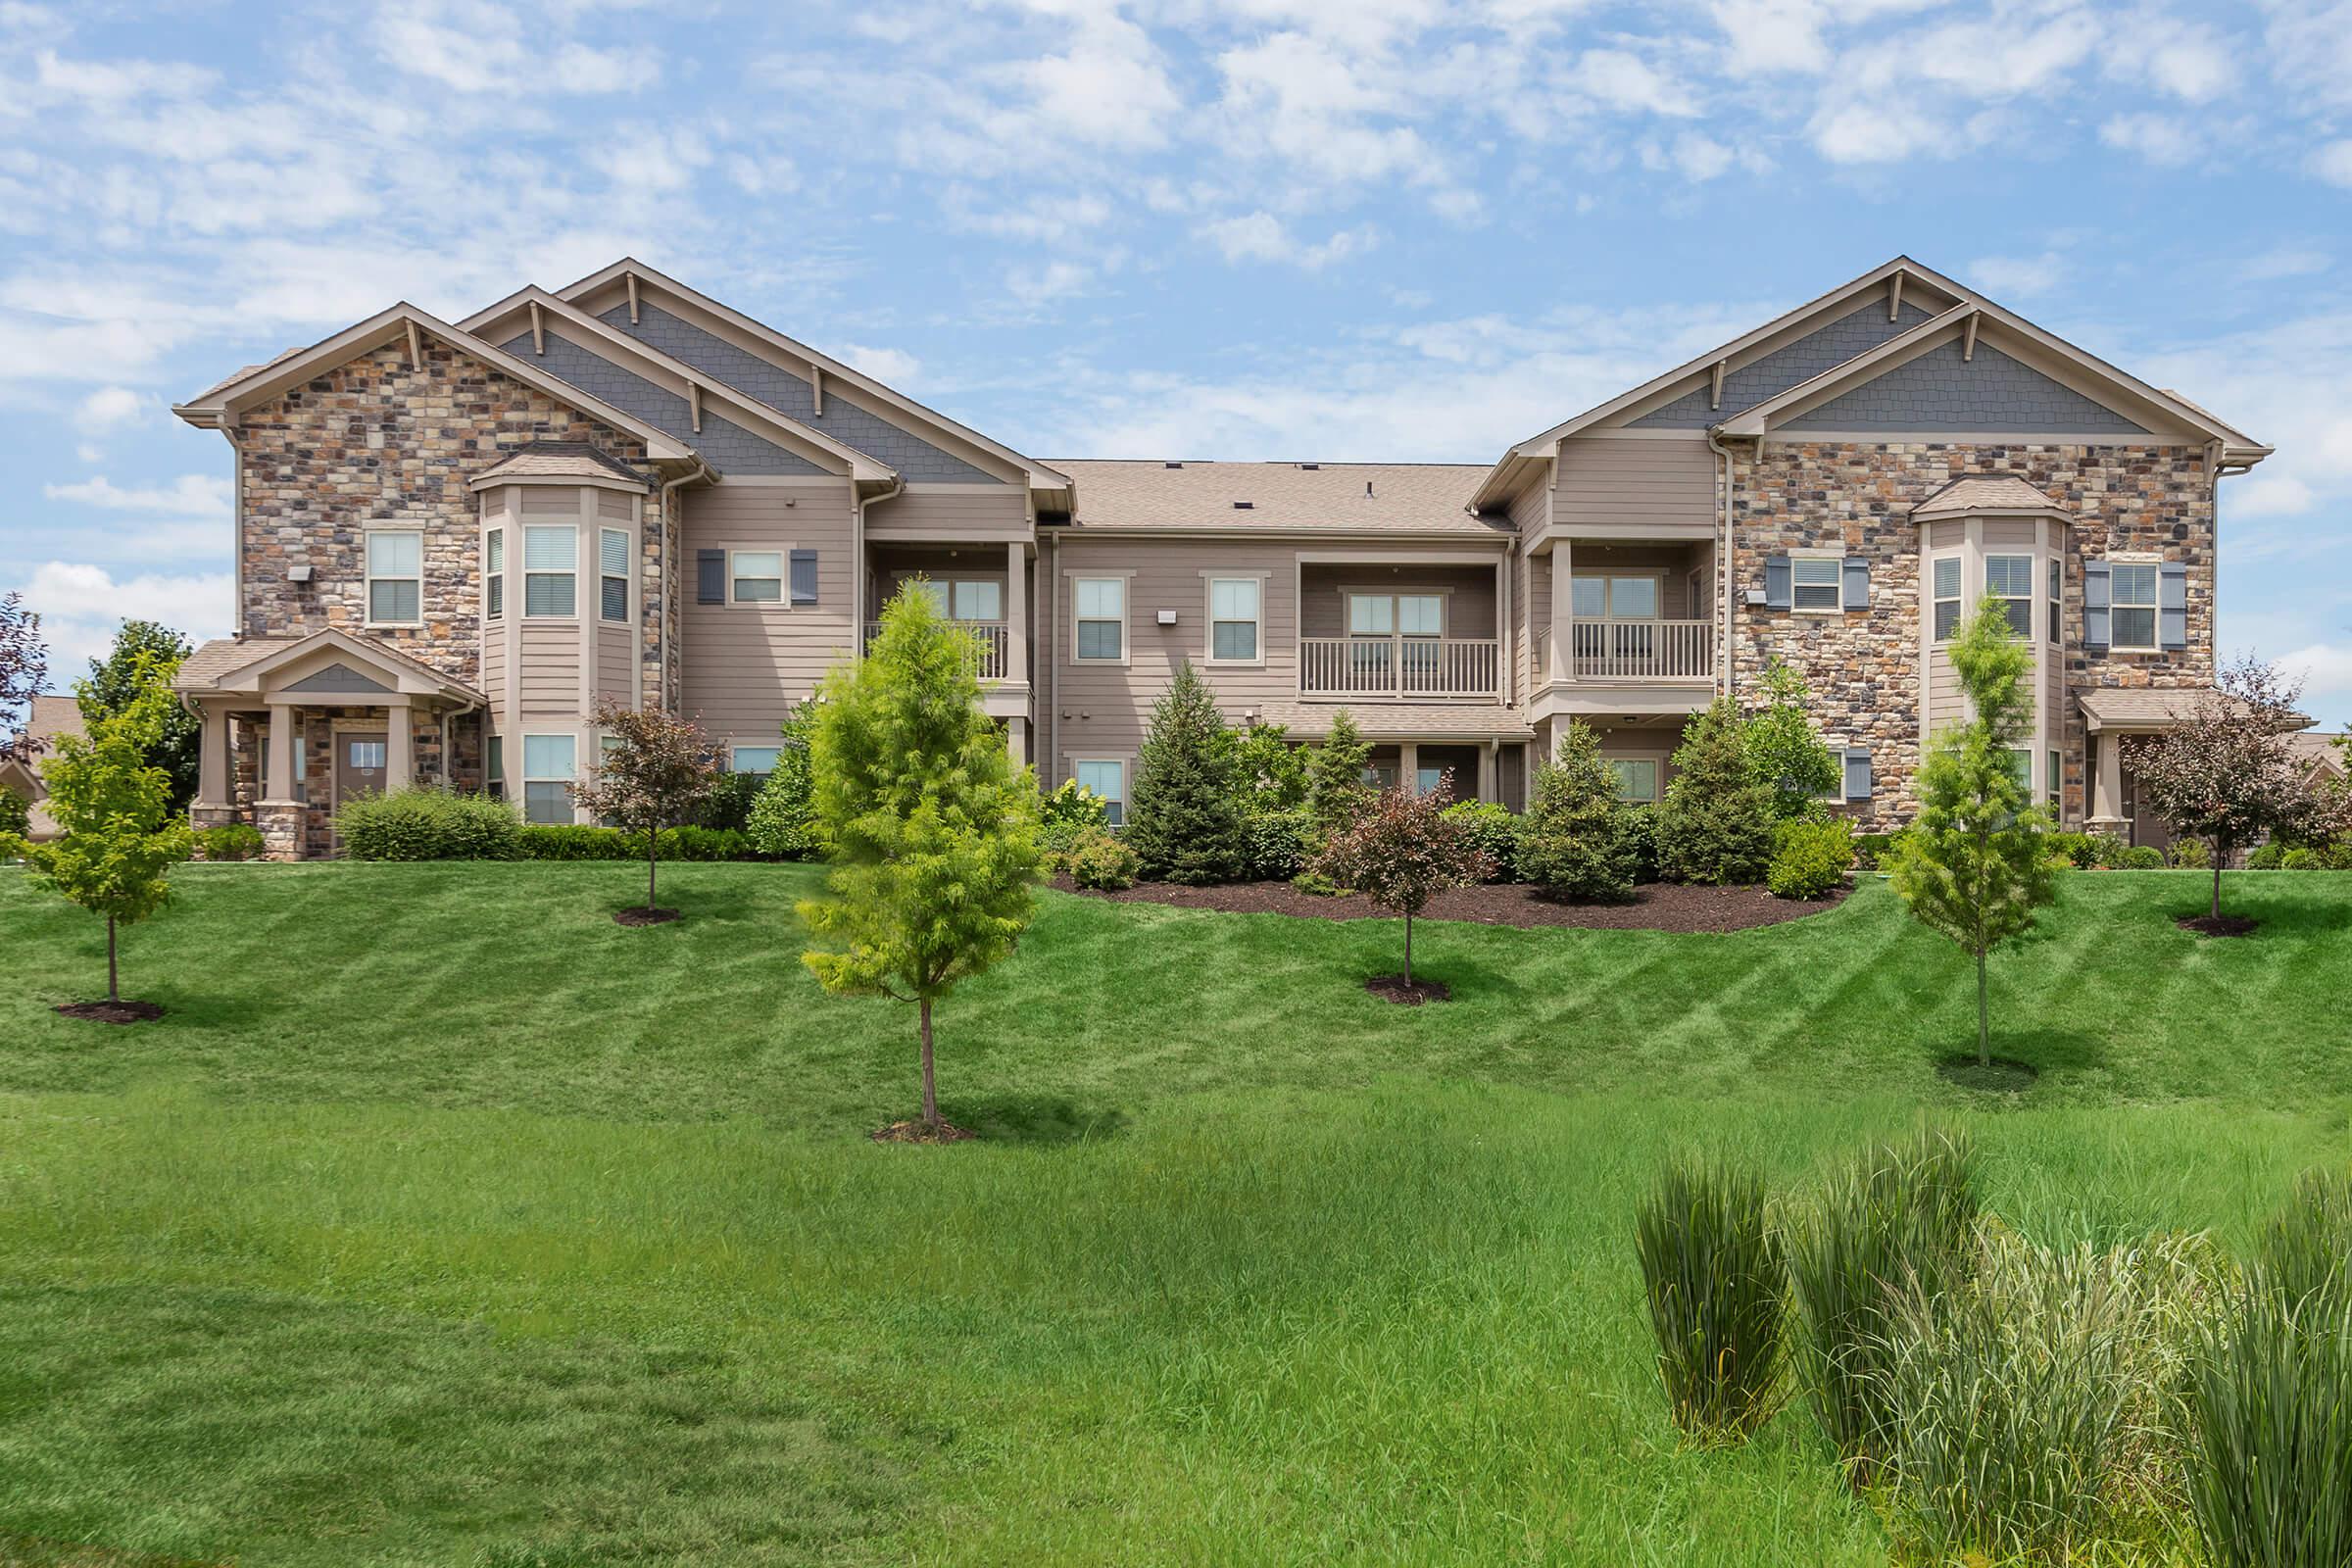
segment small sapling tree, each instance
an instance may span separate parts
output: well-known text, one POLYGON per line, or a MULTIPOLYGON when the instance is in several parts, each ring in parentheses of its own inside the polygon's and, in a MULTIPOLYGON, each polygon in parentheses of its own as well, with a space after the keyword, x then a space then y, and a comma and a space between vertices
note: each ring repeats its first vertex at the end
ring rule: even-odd
POLYGON ((710 789, 722 766, 700 727, 690 719, 658 710, 629 709, 602 700, 589 716, 606 743, 586 781, 569 785, 571 797, 597 818, 645 835, 648 852, 648 895, 642 924, 675 916, 657 907, 658 843, 661 830, 687 820, 710 789))
POLYGON ((1451 775, 1446 773, 1436 790, 1423 794, 1401 785, 1379 793, 1335 834, 1318 858, 1317 870, 1335 884, 1363 893, 1379 906, 1402 915, 1404 923, 1403 996, 1413 1002, 1438 993, 1433 987, 1416 987, 1412 974, 1412 926, 1414 917, 1441 891, 1478 883, 1494 872, 1493 860, 1477 844, 1466 823, 1443 815, 1451 794, 1451 775))

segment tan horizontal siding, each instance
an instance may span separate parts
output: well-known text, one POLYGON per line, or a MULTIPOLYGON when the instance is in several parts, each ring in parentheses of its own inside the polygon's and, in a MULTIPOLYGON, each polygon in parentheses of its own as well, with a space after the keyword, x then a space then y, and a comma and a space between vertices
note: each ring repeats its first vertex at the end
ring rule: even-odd
POLYGON ((632 628, 624 625, 599 625, 597 633, 596 655, 597 666, 597 688, 599 695, 628 706, 634 705, 632 651, 632 628))
POLYGON ((1597 435, 1572 438, 1563 444, 1551 505, 1553 526, 1653 522, 1712 525, 1717 521, 1715 458, 1703 441, 1597 435))
POLYGON ((909 485, 900 496, 869 509, 867 537, 879 541, 907 538, 1000 538, 1009 534, 1026 535, 1030 530, 1025 492, 1020 486, 941 487, 909 485))
POLYGON ((1314 564, 1302 567, 1301 637, 1340 637, 1348 634, 1345 593, 1359 589, 1396 593, 1443 592, 1447 598, 1444 635, 1464 638, 1491 638, 1496 636, 1496 576, 1492 566, 1413 566, 1389 564, 1360 565, 1314 564))
POLYGON ((808 696, 828 668, 855 652, 853 516, 849 482, 837 486, 728 485, 687 492, 682 561, 683 706, 714 735, 772 735, 793 705, 808 696), (813 608, 708 606, 695 602, 698 551, 723 549, 815 550, 818 560, 818 602, 813 608))
POLYGON ((527 619, 522 623, 520 684, 522 704, 527 711, 560 711, 576 714, 580 709, 579 625, 571 622, 534 621, 527 619))

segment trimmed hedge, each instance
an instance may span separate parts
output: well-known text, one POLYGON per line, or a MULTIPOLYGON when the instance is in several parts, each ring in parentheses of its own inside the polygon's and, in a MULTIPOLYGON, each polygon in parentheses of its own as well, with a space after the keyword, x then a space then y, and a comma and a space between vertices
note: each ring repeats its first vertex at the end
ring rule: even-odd
POLYGON ((382 795, 362 796, 344 804, 334 822, 350 859, 372 861, 412 861, 457 859, 511 859, 516 858, 521 819, 514 805, 485 795, 464 795, 436 786, 419 786, 382 795))
POLYGON ((1441 814, 1445 819, 1460 823, 1471 844, 1487 857, 1493 867, 1489 882, 1507 883, 1522 880, 1519 858, 1523 820, 1499 803, 1472 801, 1449 806, 1441 814))
MULTIPOLYGON (((559 861, 600 861, 644 860, 647 848, 644 834, 586 824, 535 824, 522 827, 516 840, 517 855, 524 859, 559 861)), ((686 826, 662 829, 655 846, 662 861, 746 861, 763 859, 746 834, 736 830, 686 826)))
POLYGON ((1819 900, 1841 885, 1855 858, 1849 824, 1841 818, 1825 822, 1784 821, 1778 829, 1775 854, 1767 869, 1766 886, 1775 897, 1789 900, 1819 900))
POLYGON ((231 822, 209 827, 196 831, 193 836, 194 847, 202 859, 209 862, 239 862, 259 859, 266 851, 265 838, 257 828, 247 823, 231 822))

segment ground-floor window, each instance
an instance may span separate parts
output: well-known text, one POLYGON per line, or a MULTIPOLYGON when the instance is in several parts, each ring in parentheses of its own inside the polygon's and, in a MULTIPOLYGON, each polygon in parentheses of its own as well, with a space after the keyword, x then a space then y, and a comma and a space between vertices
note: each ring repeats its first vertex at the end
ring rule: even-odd
POLYGON ((747 773, 763 776, 775 770, 782 747, 773 745, 736 745, 731 748, 731 770, 738 773, 747 773))
POLYGON ((1621 759, 1607 760, 1617 778, 1620 799, 1630 803, 1656 802, 1660 797, 1659 785, 1660 763, 1656 759, 1621 759))
POLYGON ((1112 827, 1123 825, 1125 762, 1115 760, 1079 760, 1074 761, 1073 776, 1079 785, 1106 802, 1106 819, 1112 827))
POLYGON ((524 813, 526 821, 536 824, 568 824, 575 819, 567 785, 576 777, 576 737, 569 735, 524 735, 523 744, 524 813))
POLYGON ((503 736, 491 735, 485 741, 485 791, 493 798, 504 799, 506 795, 504 760, 503 736))

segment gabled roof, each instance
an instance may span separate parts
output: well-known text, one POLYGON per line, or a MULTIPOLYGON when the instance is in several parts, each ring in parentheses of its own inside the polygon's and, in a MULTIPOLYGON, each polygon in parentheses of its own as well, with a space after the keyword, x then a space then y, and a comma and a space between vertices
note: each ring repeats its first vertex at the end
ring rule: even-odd
POLYGON ((810 368, 839 380, 893 409, 1024 471, 1031 489, 1067 490, 1069 477, 1054 467, 1027 457, 896 391, 878 380, 669 277, 632 258, 624 258, 555 292, 565 302, 580 299, 617 280, 633 276, 640 285, 649 284, 741 330, 770 350, 779 366, 810 368))
POLYGON ((652 488, 646 478, 585 441, 534 440, 514 449, 509 457, 470 479, 468 488, 477 490, 521 479, 574 479, 642 491, 652 488))
POLYGON ((431 336, 474 360, 640 440, 654 461, 690 462, 695 454, 662 431, 590 395, 579 388, 403 301, 308 348, 290 352, 219 384, 172 411, 185 421, 202 428, 219 427, 248 408, 285 392, 408 333, 415 343, 431 336))
POLYGON ((1131 528, 1372 531, 1465 534, 1492 540, 1508 530, 1466 512, 1466 503, 1486 469, 1461 465, 1263 463, 1059 460, 1054 466, 1077 485, 1073 528, 1085 532, 1131 528))
POLYGON ((535 285, 528 285, 466 320, 466 330, 487 333, 499 321, 519 324, 532 306, 592 341, 586 346, 607 357, 622 356, 654 370, 657 383, 682 397, 705 398, 769 434, 815 449, 849 468, 854 478, 881 483, 896 478, 896 470, 886 463, 790 416, 735 386, 611 326, 563 298, 535 285))
POLYGON ((1949 482, 1910 509, 1915 520, 1979 513, 2067 514, 2058 502, 2028 482, 2013 475, 1966 475, 1949 482))
MULTIPOLYGON (((2242 713, 2246 709, 2243 700, 2209 687, 2171 689, 2102 687, 2082 692, 2078 702, 2092 729, 2164 729, 2197 718, 2209 704, 2218 702, 2242 713)), ((2290 714, 2291 728, 2302 729, 2314 721, 2300 714, 2290 714)))
POLYGON ((173 689, 184 694, 255 695, 266 689, 265 676, 318 652, 332 652, 379 677, 386 692, 432 696, 453 702, 484 702, 482 694, 403 653, 386 642, 330 629, 300 636, 216 639, 200 645, 181 664, 173 680, 173 689))

